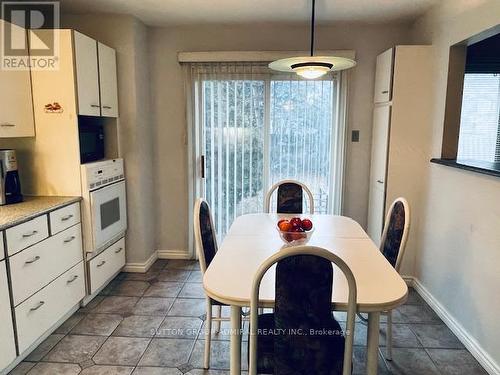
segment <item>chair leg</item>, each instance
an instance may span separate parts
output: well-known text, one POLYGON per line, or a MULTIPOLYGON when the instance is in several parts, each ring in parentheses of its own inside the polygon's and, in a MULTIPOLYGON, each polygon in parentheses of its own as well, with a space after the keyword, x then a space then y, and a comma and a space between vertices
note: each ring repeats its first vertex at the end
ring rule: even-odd
MULTIPOLYGON (((215 333, 218 334, 220 333, 221 325, 221 320, 218 320, 214 323, 216 323, 215 328, 215 333)), ((218 305, 220 306, 217 306, 217 317, 220 319, 222 316, 222 306, 218 305)))
POLYGON ((387 339, 386 348, 386 353, 385 357, 388 361, 392 361, 392 350, 393 344, 392 339, 393 341, 392 322, 392 313, 393 312, 389 311, 385 314, 387 314, 387 330, 386 341, 387 339))
POLYGON ((205 341, 204 364, 204 369, 209 369, 210 367, 211 344, 212 330, 212 306, 211 302, 209 298, 207 298, 207 307, 205 327, 205 341))

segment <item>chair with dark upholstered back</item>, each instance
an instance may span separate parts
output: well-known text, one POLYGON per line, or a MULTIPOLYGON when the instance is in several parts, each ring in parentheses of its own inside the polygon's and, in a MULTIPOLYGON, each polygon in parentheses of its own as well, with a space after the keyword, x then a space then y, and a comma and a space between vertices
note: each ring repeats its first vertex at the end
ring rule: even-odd
POLYGON ((249 345, 249 361, 250 374, 262 373, 279 374, 303 374, 330 375, 351 374, 353 337, 356 306, 356 285, 352 273, 346 264, 332 253, 320 248, 303 246, 282 250, 265 261, 254 278, 251 307, 251 331, 249 345), (333 273, 332 262, 336 264, 348 279, 349 290, 348 335, 344 336, 342 328, 332 315, 332 295, 333 273), (257 315, 260 282, 268 269, 277 262, 276 270, 275 307, 274 313, 257 315))
POLYGON ((268 213, 270 212, 271 201, 273 193, 277 190, 277 213, 290 214, 299 214, 303 213, 303 207, 304 191, 308 197, 309 210, 312 215, 314 212, 314 200, 311 192, 307 186, 299 181, 291 180, 284 180, 274 184, 266 195, 264 204, 265 204, 264 211, 268 213))

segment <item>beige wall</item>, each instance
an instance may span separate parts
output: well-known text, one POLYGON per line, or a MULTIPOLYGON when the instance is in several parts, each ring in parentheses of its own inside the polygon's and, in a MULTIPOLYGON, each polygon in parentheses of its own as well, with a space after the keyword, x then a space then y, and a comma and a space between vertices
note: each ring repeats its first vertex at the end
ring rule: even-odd
MULTIPOLYGON (((500 297, 500 179, 479 174, 428 163, 424 175, 418 177, 424 179, 426 188, 422 197, 421 224, 417 237, 419 251, 416 258, 415 276, 457 323, 468 333, 465 337, 484 351, 484 359, 491 362, 490 373, 500 373, 500 297)), ((444 116, 449 46, 500 23, 500 2, 496 0, 447 0, 416 23, 414 29, 415 43, 432 43, 435 47, 432 99, 435 103, 432 115, 432 134, 429 159, 440 155, 444 116)))
POLYGON ((153 131, 151 125, 149 103, 149 71, 147 43, 147 28, 138 20, 130 16, 108 15, 94 15, 76 16, 66 15, 62 17, 62 26, 76 29, 116 49, 117 59, 119 102, 120 119, 119 124, 119 142, 120 154, 125 160, 127 184, 128 223, 127 240, 127 263, 144 263, 156 250, 154 226, 155 219, 154 215, 153 194, 153 131))
MULTIPOLYGON (((309 34, 308 26, 286 25, 252 24, 233 26, 214 25, 150 29, 149 42, 151 69, 151 91, 155 146, 154 165, 156 189, 157 248, 167 250, 187 250, 188 245, 187 230, 188 213, 187 170, 187 156, 184 84, 181 66, 177 63, 177 51, 295 50, 307 49, 309 34)), ((372 109, 375 57, 381 52, 395 45, 408 43, 410 39, 409 26, 401 25, 340 24, 334 27, 317 27, 317 49, 351 49, 356 50, 358 65, 351 71, 348 130, 360 129, 360 143, 348 143, 347 156, 345 214, 354 218, 365 226, 367 215, 368 185, 371 145, 372 109)))

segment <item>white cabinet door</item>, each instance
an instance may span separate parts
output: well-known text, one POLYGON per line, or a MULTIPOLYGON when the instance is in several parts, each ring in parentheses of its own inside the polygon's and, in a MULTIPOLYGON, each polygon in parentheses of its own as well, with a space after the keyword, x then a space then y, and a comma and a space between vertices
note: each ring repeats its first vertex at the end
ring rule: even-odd
POLYGON ((74 30, 74 38, 75 60, 77 81, 78 111, 78 115, 100 116, 99 83, 97 51, 97 42, 93 39, 74 30))
POLYGON ((9 365, 16 357, 16 353, 11 308, 10 299, 8 289, 5 261, 1 261, 0 264, 0 338, 0 371, 9 365))
POLYGON ((374 103, 381 103, 391 101, 392 89, 393 63, 394 49, 389 49, 377 57, 376 64, 375 86, 374 99, 374 103))
POLYGON ((391 109, 391 105, 383 105, 374 107, 372 138, 371 171, 370 176, 370 190, 369 203, 368 226, 368 233, 372 239, 379 244, 383 226, 385 207, 386 178, 387 174, 388 153, 391 109))
MULTIPOLYGON (((0 69, 0 138, 17 137, 31 137, 35 135, 30 70, 8 70, 0 69)), ((10 24, 0 19, 0 23, 3 23, 2 28, 8 25, 11 29, 11 32, 23 36, 27 47, 27 41, 26 30, 18 26, 10 24)))
POLYGON ((107 117, 118 117, 117 79, 116 62, 116 54, 115 50, 99 42, 98 43, 99 71, 100 87, 101 109, 101 115, 107 117))

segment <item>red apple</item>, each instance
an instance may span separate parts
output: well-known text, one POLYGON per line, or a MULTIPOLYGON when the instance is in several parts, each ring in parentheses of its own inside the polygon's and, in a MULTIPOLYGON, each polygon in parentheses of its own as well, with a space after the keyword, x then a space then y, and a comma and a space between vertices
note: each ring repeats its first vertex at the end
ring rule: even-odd
POLYGON ((302 228, 306 231, 310 231, 313 227, 313 225, 312 221, 308 219, 304 219, 301 224, 302 228))

